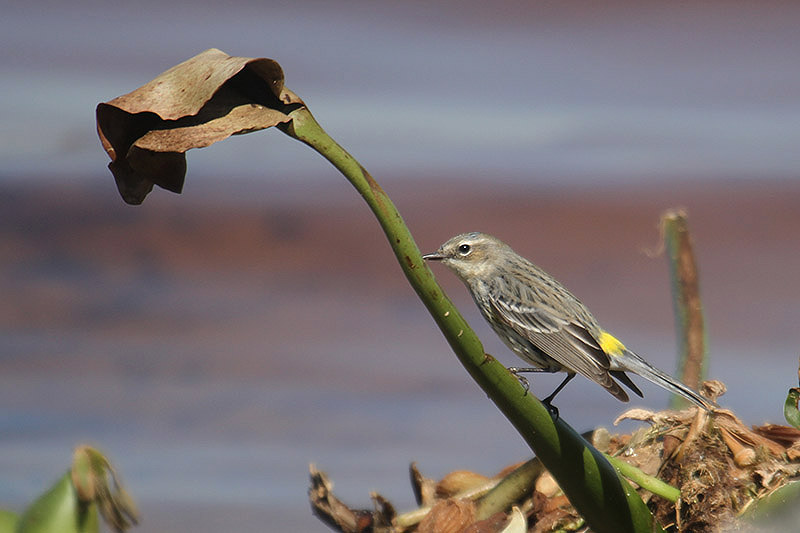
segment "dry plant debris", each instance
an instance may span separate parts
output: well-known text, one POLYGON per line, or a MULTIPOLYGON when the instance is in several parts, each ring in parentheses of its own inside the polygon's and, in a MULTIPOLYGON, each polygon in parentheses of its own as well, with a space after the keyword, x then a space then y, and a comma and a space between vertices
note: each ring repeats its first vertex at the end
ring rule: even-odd
MULTIPOLYGON (((710 533, 746 530, 748 526, 738 517, 754 502, 793 481, 800 480, 800 431, 787 426, 769 425, 751 428, 745 426, 730 410, 720 409, 710 414, 693 407, 684 410, 653 412, 640 409, 629 410, 616 420, 639 420, 648 424, 630 435, 610 435, 607 430, 599 429, 593 433, 593 444, 602 451, 615 456, 680 489, 681 497, 676 504, 639 488, 639 492, 665 531, 710 533)), ((540 533, 558 531, 589 531, 553 478, 541 468, 526 481, 527 487, 522 496, 507 502, 505 511, 485 517, 479 513, 484 495, 521 467, 513 465, 491 479, 469 471, 453 471, 438 482, 423 476, 413 463, 411 469, 412 488, 420 508, 398 515, 391 504, 376 494, 372 495, 374 505, 372 510, 358 510, 345 505, 333 495, 332 485, 325 474, 312 467, 312 486, 309 493, 313 511, 334 529, 345 533, 366 532, 493 532, 517 530, 540 533), (512 525, 511 507, 518 508, 528 523, 521 529, 512 525)))
POLYGON ((103 147, 112 161, 109 165, 123 199, 130 204, 140 204, 155 184, 174 192, 182 191, 186 170, 185 152, 190 149, 206 147, 230 136, 266 129, 289 121, 288 112, 292 106, 302 104, 302 100, 284 86, 284 76, 280 65, 272 59, 235 57, 216 49, 209 49, 171 68, 138 89, 98 105, 96 109, 97 130, 103 147))

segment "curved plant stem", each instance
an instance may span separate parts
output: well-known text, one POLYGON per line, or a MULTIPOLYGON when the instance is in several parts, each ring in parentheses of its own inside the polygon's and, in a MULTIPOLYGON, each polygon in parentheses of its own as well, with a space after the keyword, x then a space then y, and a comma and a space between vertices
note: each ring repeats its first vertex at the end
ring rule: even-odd
POLYGON ((325 133, 306 107, 301 106, 288 113, 293 120, 279 127, 287 134, 307 144, 334 165, 360 193, 380 223, 406 277, 432 316, 462 364, 473 378, 517 429, 558 482, 572 503, 595 532, 649 532, 660 529, 639 496, 626 481, 622 479, 602 454, 591 446, 574 430, 560 419, 554 420, 544 406, 530 394, 526 394, 519 382, 504 366, 485 353, 478 338, 435 281, 408 229, 394 205, 379 185, 357 161, 325 133))
POLYGON ((521 465, 506 476, 494 487, 476 500, 476 519, 481 520, 486 519, 495 513, 504 511, 533 491, 536 481, 545 469, 539 457, 534 457, 521 465))
POLYGON ((624 476, 650 492, 659 496, 673 503, 677 502, 680 497, 680 490, 657 478, 646 474, 636 467, 617 458, 612 456, 606 456, 610 463, 624 476))

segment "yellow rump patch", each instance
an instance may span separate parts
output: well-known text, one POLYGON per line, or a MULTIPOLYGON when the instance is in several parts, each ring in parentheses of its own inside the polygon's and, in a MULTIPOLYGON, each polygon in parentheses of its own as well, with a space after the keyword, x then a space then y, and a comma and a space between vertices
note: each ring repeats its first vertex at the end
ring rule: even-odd
POLYGON ((608 332, 603 331, 600 335, 599 342, 601 348, 607 355, 622 355, 626 349, 623 343, 608 332))

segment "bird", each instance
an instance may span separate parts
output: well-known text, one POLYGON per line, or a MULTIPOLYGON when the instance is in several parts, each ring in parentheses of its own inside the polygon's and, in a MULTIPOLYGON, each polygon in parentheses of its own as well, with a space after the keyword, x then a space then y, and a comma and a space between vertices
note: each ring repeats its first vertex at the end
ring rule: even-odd
POLYGON ((528 390, 527 380, 519 373, 526 372, 566 373, 566 377, 550 395, 541 401, 551 409, 554 397, 578 374, 599 384, 620 401, 627 402, 630 398, 620 383, 642 398, 642 392, 625 372, 636 374, 708 411, 717 407, 714 403, 654 366, 626 347, 620 340, 602 328, 587 307, 558 281, 543 270, 515 252, 501 240, 481 232, 470 232, 458 235, 446 241, 436 252, 423 255, 423 260, 440 262, 454 272, 466 286, 483 316, 512 352, 532 367, 509 367, 528 390))

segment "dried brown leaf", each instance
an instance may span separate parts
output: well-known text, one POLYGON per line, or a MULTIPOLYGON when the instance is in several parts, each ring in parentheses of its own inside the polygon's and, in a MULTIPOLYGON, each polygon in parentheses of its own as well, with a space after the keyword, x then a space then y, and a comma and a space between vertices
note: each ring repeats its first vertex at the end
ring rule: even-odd
POLYGON ((764 448, 774 455, 780 455, 784 453, 785 447, 778 443, 770 439, 763 437, 746 426, 729 410, 721 409, 715 412, 716 418, 716 426, 723 427, 729 431, 741 442, 749 446, 754 447, 760 446, 764 448))
POLYGON ((439 501, 431 510, 420 523, 417 530, 420 533, 455 533, 460 532, 475 521, 475 506, 473 502, 466 500, 449 499, 439 501))
POLYGON ((374 519, 371 512, 352 509, 346 505, 333 494, 333 484, 325 473, 319 470, 313 464, 309 466, 311 482, 311 486, 308 491, 313 513, 331 528, 344 533, 357 533, 371 530, 374 523, 374 519))
POLYGON ((632 408, 619 415, 613 422, 615 426, 625 420, 630 420, 643 421, 655 425, 660 425, 671 416, 671 412, 656 412, 639 408, 632 408))
POLYGON ((791 446, 787 450, 787 458, 791 461, 795 461, 800 459, 800 440, 791 446))
POLYGON ((185 152, 192 148, 205 147, 231 136, 268 128, 289 121, 288 113, 294 105, 302 105, 302 101, 284 86, 283 72, 279 64, 271 59, 232 57, 217 49, 210 49, 168 70, 138 89, 96 107, 98 135, 111 160, 109 165, 123 199, 130 204, 140 204, 155 184, 174 192, 181 192, 186 171, 185 152))
POLYGON ((732 454, 735 464, 740 467, 749 466, 755 464, 756 460, 756 454, 754 449, 732 432, 725 427, 719 427, 722 437, 732 454))
MULTIPOLYGON (((499 512, 487 518, 473 523, 461 531, 461 533, 497 533, 506 532, 507 529, 510 522, 509 518, 505 513, 499 512)), ((517 515, 521 514, 517 508, 515 507, 517 515)), ((521 517, 524 523, 524 516, 521 517)))
POLYGON ((762 436, 785 446, 792 446, 800 442, 800 430, 790 426, 774 424, 765 424, 760 426, 753 426, 753 430, 758 434, 762 436))
POLYGON ((705 380, 701 385, 699 392, 704 396, 712 401, 717 401, 718 398, 725 394, 727 388, 724 383, 718 380, 705 380))
POLYGON ((432 505, 435 499, 436 483, 433 479, 425 477, 419 470, 416 462, 412 462, 409 469, 412 487, 413 492, 418 505, 425 506, 432 505))

